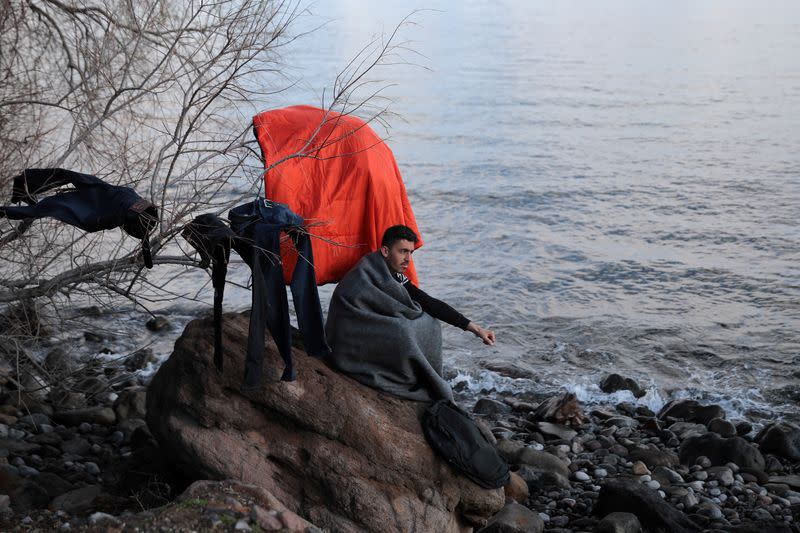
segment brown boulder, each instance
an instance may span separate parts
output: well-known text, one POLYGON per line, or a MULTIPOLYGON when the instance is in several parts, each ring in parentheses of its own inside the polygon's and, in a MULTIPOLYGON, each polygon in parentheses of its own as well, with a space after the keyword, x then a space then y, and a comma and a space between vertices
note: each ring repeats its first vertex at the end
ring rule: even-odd
POLYGON ((176 342, 174 352, 153 378, 147 396, 147 423, 164 451, 188 473, 198 478, 235 479, 265 488, 290 509, 318 526, 338 531, 463 531, 486 520, 504 506, 503 490, 484 490, 456 472, 434 454, 423 435, 418 417, 425 405, 390 397, 331 370, 321 361, 294 349, 298 380, 293 382, 278 381, 283 365, 271 340, 266 347, 264 386, 259 392, 240 392, 248 334, 248 318, 238 314, 225 315, 223 333, 225 371, 221 375, 213 366, 213 329, 210 319, 199 319, 190 323, 176 342))

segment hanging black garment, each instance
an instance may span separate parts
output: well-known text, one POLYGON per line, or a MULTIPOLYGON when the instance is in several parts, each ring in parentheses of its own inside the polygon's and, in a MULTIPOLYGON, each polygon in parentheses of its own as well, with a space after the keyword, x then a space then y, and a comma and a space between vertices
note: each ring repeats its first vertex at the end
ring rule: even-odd
POLYGON ((223 367, 222 348, 222 306, 227 268, 232 242, 236 237, 232 230, 215 214, 204 214, 197 217, 184 228, 182 235, 198 252, 201 258, 200 267, 205 268, 212 264, 212 285, 214 289, 214 314, 213 318, 214 326, 214 359, 216 367, 221 371, 223 367))
POLYGON ((245 388, 257 388, 261 381, 265 343, 264 338, 264 325, 268 328, 285 363, 285 368, 281 379, 287 381, 297 379, 291 355, 291 330, 282 263, 280 259, 280 241, 281 231, 287 232, 291 237, 299 256, 290 285, 299 327, 307 351, 310 355, 322 357, 328 355, 330 351, 325 338, 323 321, 313 264, 312 248, 308 234, 302 231, 303 219, 291 211, 286 205, 260 199, 236 207, 229 212, 231 227, 237 237, 233 242, 233 248, 251 268, 253 281, 252 304, 244 385, 245 388))
POLYGON ((495 489, 506 485, 510 478, 509 467, 494 445, 490 443, 467 413, 448 400, 440 400, 429 406, 423 415, 422 426, 426 439, 437 454, 479 486, 489 489, 495 489))
POLYGON ((155 205, 140 197, 132 188, 111 185, 94 176, 56 168, 52 169, 28 169, 14 178, 11 203, 25 202, 30 205, 0 207, 0 215, 12 219, 51 217, 89 232, 95 232, 120 227, 128 234, 142 241, 144 262, 149 269, 153 266, 148 236, 157 223, 158 213, 155 205), (74 186, 74 190, 60 192, 37 201, 35 196, 67 184, 74 186))

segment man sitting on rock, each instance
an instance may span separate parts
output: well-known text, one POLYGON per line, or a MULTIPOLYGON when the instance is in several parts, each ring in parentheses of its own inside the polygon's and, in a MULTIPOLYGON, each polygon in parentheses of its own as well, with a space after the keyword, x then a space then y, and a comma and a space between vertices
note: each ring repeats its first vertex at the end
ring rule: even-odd
POLYGON ((419 237, 407 226, 391 226, 384 234, 380 249, 365 256, 339 283, 332 296, 325 332, 332 350, 328 361, 332 367, 345 373, 362 383, 404 398, 422 401, 452 399, 452 392, 448 384, 442 379, 441 332, 438 319, 473 333, 489 346, 495 343, 494 333, 470 321, 450 306, 428 295, 410 282, 404 274, 419 237))

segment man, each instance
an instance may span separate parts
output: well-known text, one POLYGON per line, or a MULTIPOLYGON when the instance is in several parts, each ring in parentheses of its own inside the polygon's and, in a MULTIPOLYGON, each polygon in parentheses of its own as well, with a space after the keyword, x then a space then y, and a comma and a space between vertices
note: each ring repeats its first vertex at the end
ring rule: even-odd
POLYGON ((380 249, 380 253, 394 277, 407 291, 410 297, 420 305, 423 311, 435 318, 466 331, 470 331, 478 337, 487 345, 495 345, 495 335, 493 331, 485 329, 465 317, 446 303, 432 297, 414 285, 404 274, 409 265, 418 237, 412 229, 403 225, 397 225, 389 228, 384 232, 380 249))
POLYGON ((451 385, 442 377, 442 340, 440 320, 472 332, 490 346, 495 342, 494 333, 475 324, 446 304, 429 296, 409 282, 404 274, 408 266, 417 236, 407 226, 394 226, 385 232, 381 248, 366 255, 341 279, 331 297, 326 326, 326 336, 332 353, 325 359, 331 367, 366 385, 403 398, 419 401, 453 400, 451 385))

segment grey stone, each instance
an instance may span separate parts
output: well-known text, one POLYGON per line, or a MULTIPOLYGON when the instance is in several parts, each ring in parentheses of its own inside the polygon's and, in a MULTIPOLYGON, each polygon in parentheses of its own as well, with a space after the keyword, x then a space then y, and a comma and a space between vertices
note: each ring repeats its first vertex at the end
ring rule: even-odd
POLYGON ((18 423, 25 426, 33 428, 37 428, 43 425, 50 425, 51 423, 50 418, 46 415, 39 413, 35 413, 19 417, 18 423))
POLYGON ((699 527, 683 514, 661 498, 658 493, 645 487, 632 479, 618 478, 607 480, 602 487, 594 510, 595 514, 602 516, 615 512, 625 512, 635 514, 639 519, 643 528, 655 531, 663 530, 673 533, 694 533, 700 531, 699 527))
POLYGON ((800 427, 787 422, 780 422, 771 424, 762 429, 758 434, 755 439, 763 453, 770 453, 796 462, 800 461, 800 427))
POLYGON ((614 512, 605 516, 597 525, 595 531, 599 533, 639 533, 642 528, 638 518, 635 514, 623 512, 614 512))
POLYGON ((480 398, 476 403, 473 409, 473 413, 480 415, 493 416, 510 412, 510 407, 504 403, 488 398, 480 398))
POLYGON ((55 510, 60 510, 72 514, 81 514, 90 510, 94 505, 95 499, 102 493, 102 487, 98 485, 89 485, 81 488, 76 489, 56 497, 51 503, 51 507, 55 510))
POLYGON ((64 453, 80 456, 84 456, 89 454, 91 449, 90 443, 84 437, 76 437, 61 444, 61 448, 64 453))
POLYGON ((541 533, 544 528, 544 523, 542 519, 538 514, 519 504, 513 502, 505 505, 502 510, 489 519, 486 526, 479 533, 541 533))
POLYGON ((764 458, 757 448, 740 437, 723 438, 713 432, 697 437, 691 437, 682 443, 679 450, 679 456, 682 464, 692 464, 700 456, 707 456, 712 465, 724 465, 730 461, 742 468, 749 468, 763 471, 765 466, 764 458))
POLYGON ((170 331, 173 327, 169 320, 162 316, 155 316, 146 322, 146 326, 148 330, 155 332, 170 331))
POLYGON ((578 433, 574 430, 560 424, 540 421, 531 424, 530 427, 539 432, 547 436, 555 437, 555 438, 569 441, 576 437, 578 433))
POLYGON ((659 413, 658 417, 663 420, 670 418, 682 419, 686 421, 699 423, 704 425, 714 418, 726 418, 724 410, 718 405, 710 405, 704 406, 695 400, 683 399, 681 400, 674 400, 666 404, 659 413))
POLYGON ((88 408, 57 412, 53 417, 59 422, 68 426, 77 426, 84 422, 92 424, 95 423, 102 425, 113 425, 116 421, 116 415, 113 409, 107 407, 97 406, 88 408))
POLYGON ((708 430, 718 434, 723 437, 731 437, 737 435, 737 430, 733 423, 729 421, 722 418, 713 418, 707 425, 708 430))
POLYGON ((600 389, 606 393, 610 393, 622 390, 628 390, 633 393, 634 397, 639 398, 645 395, 646 393, 633 379, 624 377, 615 373, 613 373, 604 378, 600 385, 600 389))

